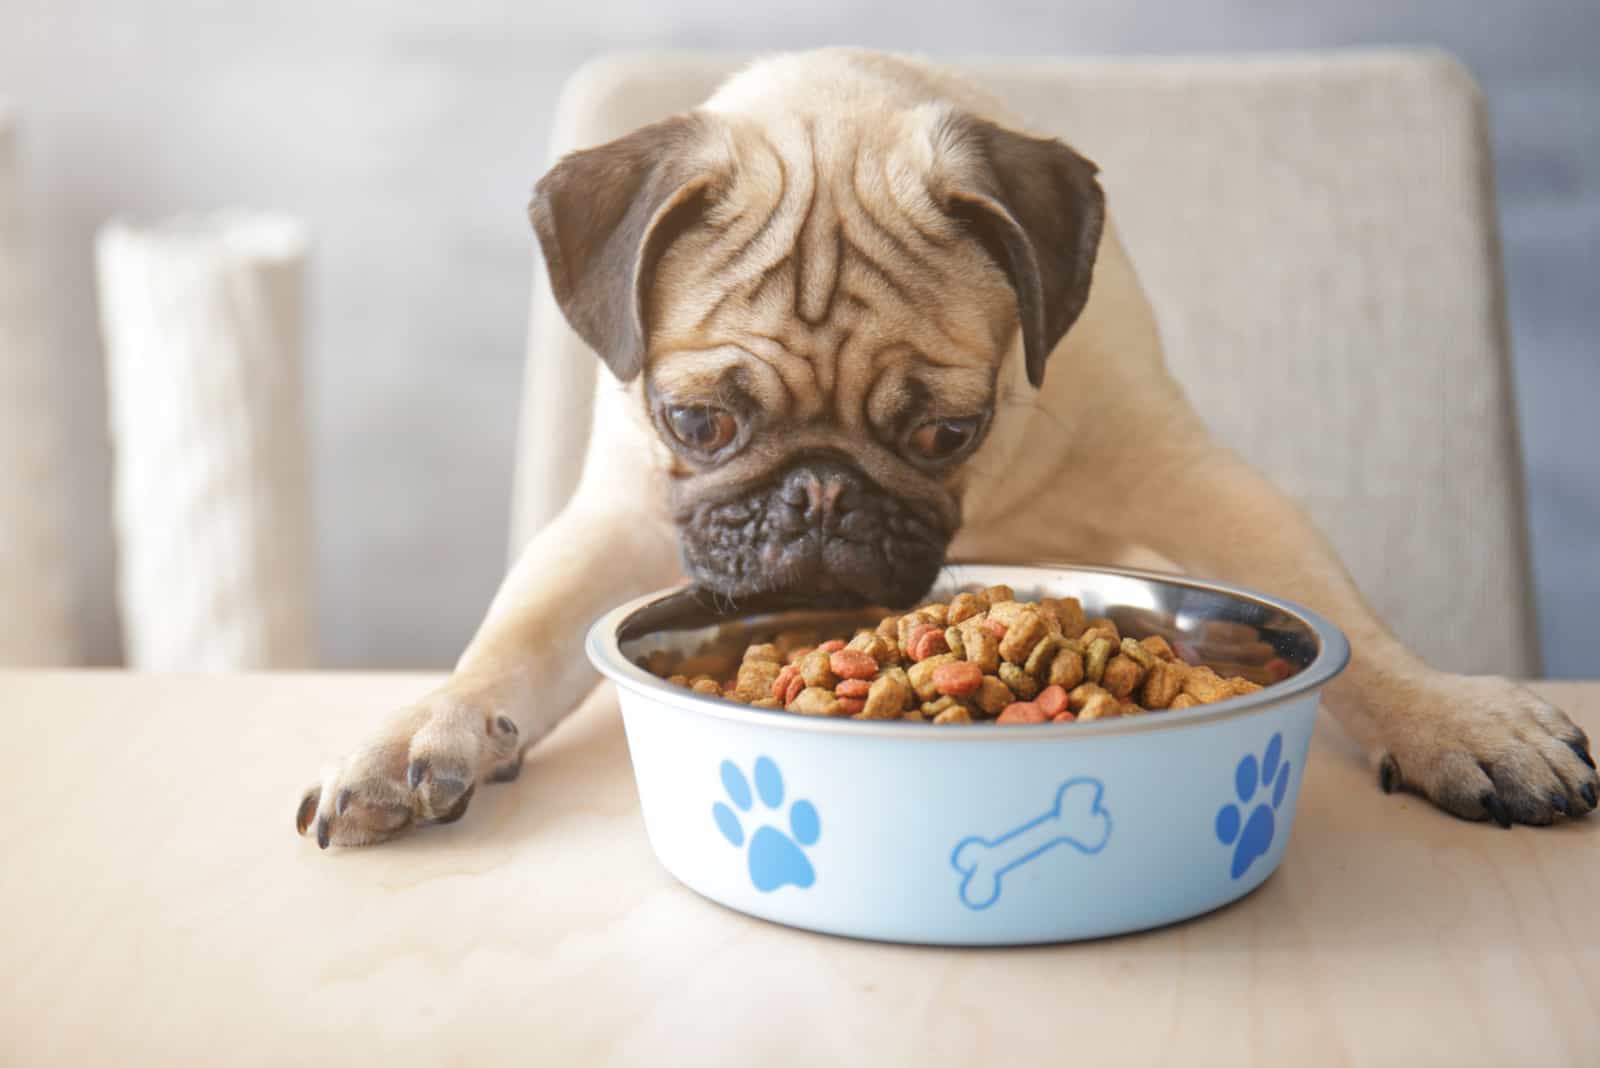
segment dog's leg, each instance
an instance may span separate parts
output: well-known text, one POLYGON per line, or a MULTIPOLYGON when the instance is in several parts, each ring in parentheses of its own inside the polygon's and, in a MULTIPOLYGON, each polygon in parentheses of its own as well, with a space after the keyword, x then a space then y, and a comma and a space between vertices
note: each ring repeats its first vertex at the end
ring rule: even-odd
POLYGON ((1141 442, 1136 450, 1094 448, 1074 459, 1072 478, 1105 526, 1124 537, 1149 546, 1184 569, 1200 575, 1241 582, 1296 600, 1332 618, 1347 633, 1353 649, 1350 667, 1326 692, 1327 703, 1339 721, 1367 746, 1385 791, 1405 787, 1463 818, 1544 824, 1561 815, 1582 815, 1596 807, 1597 779, 1585 734, 1560 711, 1504 678, 1450 675, 1433 669, 1391 635, 1362 597, 1327 541, 1301 510, 1236 455, 1210 437, 1196 415, 1183 404, 1145 408, 1161 418, 1119 437, 1141 442))
POLYGON ((581 698, 596 678, 580 646, 592 620, 618 602, 675 580, 677 562, 671 533, 634 508, 626 511, 610 494, 604 504, 586 504, 581 497, 528 545, 499 591, 484 621, 452 675, 441 687, 389 719, 353 752, 325 769, 320 783, 305 791, 296 816, 300 834, 314 833, 319 844, 357 845, 382 841, 416 824, 452 822, 463 814, 478 783, 513 780, 520 770, 523 749, 549 731, 581 698))

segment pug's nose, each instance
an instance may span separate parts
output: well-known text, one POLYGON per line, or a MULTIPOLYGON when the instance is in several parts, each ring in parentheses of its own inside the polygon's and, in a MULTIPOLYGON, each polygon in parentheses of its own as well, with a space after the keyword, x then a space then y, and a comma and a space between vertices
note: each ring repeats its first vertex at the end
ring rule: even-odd
POLYGON ((849 466, 835 461, 828 460, 809 463, 791 470, 784 478, 780 494, 784 502, 801 515, 807 525, 825 525, 844 516, 859 506, 863 477, 849 466))

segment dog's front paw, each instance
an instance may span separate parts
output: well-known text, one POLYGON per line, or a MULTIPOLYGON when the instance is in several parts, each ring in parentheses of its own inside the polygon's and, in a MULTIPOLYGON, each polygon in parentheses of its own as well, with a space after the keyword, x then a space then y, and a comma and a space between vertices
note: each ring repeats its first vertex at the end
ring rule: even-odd
POLYGON ((417 824, 454 822, 464 814, 479 782, 504 782, 516 778, 522 764, 517 726, 507 717, 497 713, 488 700, 454 695, 447 690, 434 694, 397 715, 357 751, 325 768, 320 782, 306 790, 297 808, 296 827, 301 836, 312 832, 321 848, 379 843, 417 824))
POLYGON ((1559 816, 1580 817, 1595 809, 1600 785, 1584 732, 1559 710, 1503 678, 1435 675, 1392 697, 1404 703, 1388 710, 1387 721, 1396 726, 1385 733, 1386 750, 1379 762, 1379 780, 1386 793, 1402 788, 1425 796, 1446 811, 1471 820, 1492 819, 1504 828, 1516 823, 1549 824, 1559 816))

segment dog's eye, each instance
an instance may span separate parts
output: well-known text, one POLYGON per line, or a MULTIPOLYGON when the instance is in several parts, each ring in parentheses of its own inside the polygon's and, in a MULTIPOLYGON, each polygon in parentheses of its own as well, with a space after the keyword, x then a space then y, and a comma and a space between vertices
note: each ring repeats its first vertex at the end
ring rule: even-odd
POLYGON ((732 442, 737 433, 738 425, 733 415, 721 408, 702 405, 669 406, 665 412, 667 424, 675 437, 684 445, 695 450, 708 453, 716 452, 732 442))
POLYGON ((950 458, 966 448, 975 439, 981 423, 978 417, 955 419, 942 419, 922 424, 913 431, 910 437, 910 446, 920 459, 930 461, 936 461, 950 458))

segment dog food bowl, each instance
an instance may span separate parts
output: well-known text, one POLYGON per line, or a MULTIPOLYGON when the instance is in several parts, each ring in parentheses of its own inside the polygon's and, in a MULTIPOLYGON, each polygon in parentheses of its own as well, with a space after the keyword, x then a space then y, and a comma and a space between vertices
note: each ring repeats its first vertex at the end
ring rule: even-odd
POLYGON ((725 648, 730 672, 746 645, 784 630, 815 627, 820 637, 844 636, 875 617, 867 612, 769 612, 722 618, 687 590, 667 591, 621 606, 598 621, 588 635, 588 656, 617 687, 648 837, 658 858, 674 877, 711 900, 768 920, 827 933, 910 943, 996 945, 1075 940, 1143 929, 1203 914, 1250 892, 1276 870, 1291 832, 1320 690, 1348 662, 1348 641, 1328 620, 1286 602, 1237 588, 1162 574, 1089 567, 949 566, 931 600, 996 584, 1011 585, 1019 599, 1076 595, 1090 616, 1110 616, 1126 636, 1161 634, 1223 672, 1271 681, 1270 672, 1293 672, 1256 693, 1190 709, 1066 724, 938 726, 912 722, 819 718, 738 705, 670 685, 640 667, 651 652, 693 653, 725 648))

